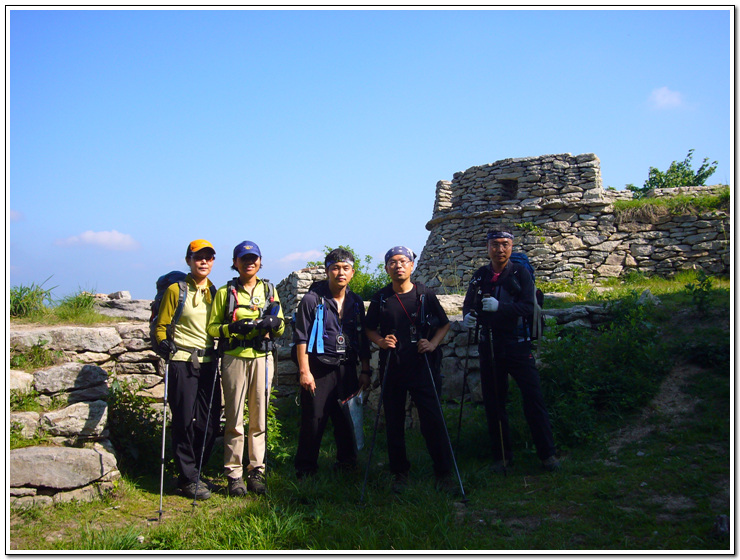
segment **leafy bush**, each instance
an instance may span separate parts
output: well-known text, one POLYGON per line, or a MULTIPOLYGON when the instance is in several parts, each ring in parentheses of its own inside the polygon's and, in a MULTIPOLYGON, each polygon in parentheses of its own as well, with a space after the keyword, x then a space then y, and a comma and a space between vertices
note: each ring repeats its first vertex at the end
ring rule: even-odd
MULTIPOLYGON (((355 272, 353 278, 349 284, 349 288, 365 300, 369 300, 375 292, 382 288, 391 281, 385 270, 383 264, 378 264, 373 271, 372 264, 372 257, 367 255, 363 258, 359 258, 355 251, 349 246, 341 246, 337 247, 351 252, 355 260, 355 272)), ((324 261, 309 261, 306 266, 320 267, 324 266, 324 261)), ((325 245, 325 255, 334 249, 325 245)))
POLYGON ((715 172, 718 162, 707 163, 709 158, 705 158, 698 170, 694 171, 691 166, 691 161, 694 150, 690 149, 685 160, 681 162, 673 161, 665 172, 661 172, 656 168, 650 166, 648 179, 644 183, 643 187, 638 188, 631 184, 627 185, 628 189, 634 192, 639 196, 644 196, 648 191, 658 188, 669 188, 685 186, 696 186, 705 185, 705 181, 715 172))
MULTIPOLYGON (((114 379, 110 385, 108 401, 108 426, 110 433, 110 439, 116 450, 121 471, 137 472, 148 471, 154 472, 160 465, 162 424, 161 419, 161 406, 159 413, 154 409, 152 399, 136 394, 140 389, 140 384, 114 379)), ((172 457, 171 453, 166 453, 165 457, 172 457)))
POLYGON ((667 349, 656 326, 649 317, 652 307, 637 304, 637 292, 630 297, 608 305, 612 320, 597 330, 569 328, 551 328, 546 330, 541 350, 541 358, 544 364, 540 371, 545 399, 549 406, 556 440, 567 446, 591 439, 601 421, 614 421, 644 405, 654 396, 662 378, 668 371, 670 365, 667 349))
POLYGON ((53 289, 44 289, 43 286, 49 279, 50 277, 39 285, 33 283, 29 286, 22 285, 10 287, 10 316, 20 318, 32 318, 43 314, 47 309, 47 303, 51 305, 51 293, 53 289))
POLYGON ((686 290, 690 293, 693 303, 699 313, 706 314, 712 285, 712 278, 706 274, 705 270, 700 270, 698 274, 695 282, 691 282, 685 285, 686 290))

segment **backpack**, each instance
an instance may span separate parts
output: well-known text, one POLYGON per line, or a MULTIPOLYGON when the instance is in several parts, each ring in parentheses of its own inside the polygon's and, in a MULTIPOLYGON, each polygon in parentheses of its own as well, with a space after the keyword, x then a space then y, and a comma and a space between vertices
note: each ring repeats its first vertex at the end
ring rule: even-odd
POLYGON ((527 270, 532 278, 534 294, 533 295, 534 307, 533 316, 527 320, 531 327, 529 335, 531 339, 536 340, 540 337, 544 329, 545 325, 544 317, 542 313, 542 308, 544 301, 544 295, 542 291, 536 287, 535 280, 535 272, 526 254, 522 252, 513 252, 510 258, 510 261, 521 266, 527 270))
MULTIPOLYGON (((180 271, 172 271, 159 277, 156 282, 156 297, 150 305, 151 313, 149 322, 150 328, 150 343, 154 351, 159 353, 158 344, 156 338, 156 330, 161 302, 166 291, 172 284, 177 283, 179 288, 178 302, 171 321, 166 327, 166 331, 167 339, 172 341, 174 334, 174 329, 180 318, 183 310, 188 291, 188 288, 186 280, 187 274, 180 271)), ((211 296, 215 297, 216 290, 215 286, 210 286, 211 296)))
POLYGON ((166 337, 171 341, 174 334, 174 326, 178 322, 182 312, 187 291, 187 284, 185 280, 187 274, 180 271, 172 271, 159 277, 156 282, 156 297, 150 305, 151 315, 149 320, 150 330, 150 343, 154 351, 159 353, 158 343, 156 337, 156 330, 161 302, 166 291, 169 286, 174 283, 178 283, 179 287, 179 296, 177 306, 171 322, 166 328, 166 337))

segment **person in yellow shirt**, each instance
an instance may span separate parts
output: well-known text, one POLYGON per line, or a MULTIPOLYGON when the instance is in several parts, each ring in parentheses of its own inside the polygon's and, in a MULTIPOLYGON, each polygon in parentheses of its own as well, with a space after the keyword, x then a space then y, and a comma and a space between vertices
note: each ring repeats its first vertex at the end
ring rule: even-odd
POLYGON ((172 445, 175 465, 178 472, 178 487, 186 497, 204 500, 210 497, 208 486, 199 477, 201 460, 207 464, 219 426, 221 399, 220 389, 215 382, 217 373, 217 359, 212 336, 207 334, 207 326, 210 319, 215 287, 208 278, 215 258, 215 250, 210 242, 199 238, 188 245, 185 259, 191 271, 185 279, 186 294, 181 314, 176 324, 172 324, 178 306, 180 294, 180 285, 177 281, 168 287, 161 301, 155 333, 159 354, 169 359, 167 399, 172 413, 172 445), (209 409, 212 415, 208 420, 209 409))
POLYGON ((228 495, 243 496, 249 491, 259 494, 265 494, 266 417, 270 389, 275 370, 271 349, 272 341, 282 335, 285 327, 277 293, 268 281, 260 279, 257 274, 261 267, 261 253, 259 247, 251 241, 243 241, 234 248, 232 269, 240 275, 217 290, 207 334, 219 339, 219 352, 223 349, 221 370, 224 399, 225 426, 224 435, 224 468, 228 483, 228 495), (246 437, 248 446, 248 467, 246 488, 244 482, 244 410, 245 400, 249 411, 249 425, 246 437))

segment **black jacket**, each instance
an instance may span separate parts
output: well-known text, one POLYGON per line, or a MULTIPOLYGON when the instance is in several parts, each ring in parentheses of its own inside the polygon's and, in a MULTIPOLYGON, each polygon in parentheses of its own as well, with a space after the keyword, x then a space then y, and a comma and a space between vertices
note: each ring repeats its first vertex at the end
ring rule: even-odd
POLYGON ((487 337, 487 328, 490 326, 494 340, 506 343, 520 342, 529 338, 526 326, 531 319, 534 309, 534 291, 533 280, 528 270, 519 264, 509 261, 497 280, 493 283, 493 271, 490 264, 479 268, 472 277, 463 305, 463 315, 467 314, 471 311, 477 311, 482 324, 483 337, 487 337), (491 295, 499 301, 499 306, 496 312, 481 312, 480 301, 484 295, 491 295))

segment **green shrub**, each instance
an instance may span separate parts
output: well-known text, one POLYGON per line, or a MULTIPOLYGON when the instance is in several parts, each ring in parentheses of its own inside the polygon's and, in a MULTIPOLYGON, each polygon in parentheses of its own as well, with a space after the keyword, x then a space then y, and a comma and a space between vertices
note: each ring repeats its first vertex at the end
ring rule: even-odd
MULTIPOLYGON (((136 394, 141 388, 140 383, 131 383, 114 378, 110 386, 108 401, 108 426, 110 433, 110 439, 116 450, 118 459, 122 472, 126 471, 138 473, 145 471, 154 472, 160 466, 162 425, 161 410, 157 412, 153 407, 153 399, 136 394)), ((166 453, 164 457, 172 457, 171 453, 166 453)))
POLYGON ((53 289, 44 289, 43 286, 51 277, 49 277, 39 285, 33 283, 29 286, 22 285, 10 287, 10 317, 23 318, 33 318, 44 314, 47 310, 47 304, 51 305, 51 293, 53 289))
POLYGON ((685 159, 681 162, 673 161, 665 172, 662 172, 656 168, 652 167, 649 168, 649 176, 642 187, 638 188, 631 184, 627 185, 628 190, 635 192, 639 196, 643 196, 652 189, 661 188, 672 188, 684 186, 698 186, 705 185, 705 182, 715 171, 719 162, 708 163, 709 158, 705 158, 698 170, 694 171, 691 165, 694 149, 690 149, 685 159))
POLYGON ((670 365, 667 348, 656 325, 650 319, 651 306, 637 305, 637 294, 633 293, 631 297, 607 305, 612 319, 597 330, 574 328, 551 328, 546 330, 540 356, 544 364, 541 370, 543 391, 550 410, 556 440, 567 446, 591 439, 600 421, 614 421, 646 404, 656 392, 670 365))
POLYGON ((706 314, 708 310, 708 304, 712 286, 712 278, 706 274, 705 270, 700 270, 697 275, 696 280, 685 285, 685 287, 691 296, 692 302, 700 314, 706 314))

